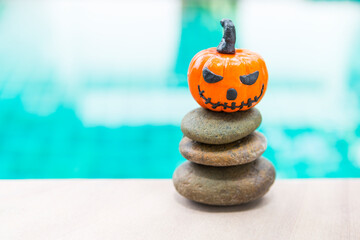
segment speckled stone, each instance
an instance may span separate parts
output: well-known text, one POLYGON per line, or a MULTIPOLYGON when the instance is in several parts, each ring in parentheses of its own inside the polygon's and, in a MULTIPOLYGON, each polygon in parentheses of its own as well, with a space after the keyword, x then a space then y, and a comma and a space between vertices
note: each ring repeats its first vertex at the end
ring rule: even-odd
POLYGON ((192 140, 186 137, 183 138, 180 143, 179 150, 183 157, 190 161, 200 164, 212 166, 231 166, 244 164, 255 160, 261 156, 264 152, 266 150, 267 144, 266 138, 259 132, 254 132, 244 138, 232 143, 220 145, 212 145, 200 143, 192 140))
POLYGON ((181 129, 185 136, 198 142, 210 144, 227 144, 238 140, 250 134, 258 128, 262 120, 261 114, 256 108, 252 108, 246 111, 241 111, 232 113, 218 112, 211 111, 203 108, 197 108, 186 114, 181 123, 181 129))
POLYGON ((235 205, 249 202, 261 198, 269 189, 275 179, 275 170, 271 162, 262 157, 248 164, 229 167, 216 167, 201 165, 187 161, 178 167, 175 171, 173 177, 173 182, 176 189, 181 195, 191 200, 201 203, 212 205, 226 206, 227 205, 235 205))

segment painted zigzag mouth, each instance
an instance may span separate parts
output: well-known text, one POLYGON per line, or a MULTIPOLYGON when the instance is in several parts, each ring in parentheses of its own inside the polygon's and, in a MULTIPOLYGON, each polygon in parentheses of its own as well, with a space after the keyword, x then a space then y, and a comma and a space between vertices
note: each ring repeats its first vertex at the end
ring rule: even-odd
POLYGON ((239 106, 236 106, 236 104, 237 103, 233 102, 229 106, 227 102, 223 103, 218 102, 216 103, 211 102, 211 98, 207 98, 203 95, 205 91, 200 89, 200 86, 198 85, 199 96, 205 100, 205 104, 211 104, 213 109, 215 109, 220 106, 221 106, 225 109, 229 108, 233 110, 234 110, 237 108, 240 110, 245 106, 251 107, 252 103, 256 102, 260 99, 263 94, 264 90, 264 83, 262 86, 261 92, 259 96, 255 96, 253 99, 249 98, 246 104, 243 100, 239 106))

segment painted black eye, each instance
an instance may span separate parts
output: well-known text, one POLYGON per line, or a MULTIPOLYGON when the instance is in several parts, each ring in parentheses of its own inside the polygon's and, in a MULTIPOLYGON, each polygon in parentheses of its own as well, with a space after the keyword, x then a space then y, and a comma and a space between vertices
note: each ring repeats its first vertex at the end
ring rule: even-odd
POLYGON ((203 76, 204 80, 208 83, 215 83, 220 81, 224 78, 222 76, 215 74, 212 72, 206 67, 203 70, 203 76))
POLYGON ((258 78, 259 74, 259 71, 254 71, 256 72, 246 75, 240 76, 240 79, 243 84, 247 85, 251 85, 255 83, 258 78))

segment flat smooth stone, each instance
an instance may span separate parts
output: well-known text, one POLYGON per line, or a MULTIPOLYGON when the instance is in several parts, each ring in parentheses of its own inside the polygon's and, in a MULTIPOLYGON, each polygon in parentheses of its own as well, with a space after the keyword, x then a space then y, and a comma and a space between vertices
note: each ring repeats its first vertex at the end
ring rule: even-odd
POLYGON ((267 144, 266 138, 259 132, 254 132, 244 138, 232 143, 221 145, 213 145, 200 143, 185 137, 181 141, 179 147, 180 152, 184 158, 190 161, 200 164, 212 166, 230 166, 239 165, 251 162, 255 160, 261 156, 264 152, 266 150, 267 144))
POLYGON ((198 142, 210 144, 227 144, 238 140, 248 135, 257 129, 261 123, 262 119, 260 112, 256 108, 252 108, 246 111, 241 111, 232 113, 218 112, 211 111, 203 108, 196 108, 185 115, 181 123, 181 129, 185 136, 198 142))
POLYGON ((245 203, 261 198, 269 189, 275 180, 275 170, 271 162, 261 156, 260 158, 250 163, 242 165, 229 167, 216 167, 201 165, 187 161, 178 167, 173 174, 173 182, 176 189, 181 195, 193 201, 210 205, 217 205, 221 206, 234 205, 245 203))

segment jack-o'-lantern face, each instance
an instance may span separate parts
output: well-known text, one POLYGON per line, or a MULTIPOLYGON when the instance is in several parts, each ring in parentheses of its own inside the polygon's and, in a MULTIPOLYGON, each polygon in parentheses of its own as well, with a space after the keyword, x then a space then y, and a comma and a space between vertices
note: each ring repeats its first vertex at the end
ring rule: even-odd
POLYGON ((235 28, 231 20, 223 19, 220 24, 224 27, 224 36, 218 48, 210 48, 202 51, 195 55, 190 64, 188 74, 188 81, 191 93, 195 100, 203 107, 215 111, 233 112, 247 110, 256 105, 262 99, 267 87, 268 75, 265 63, 261 56, 256 53, 243 49, 235 49, 235 28))

